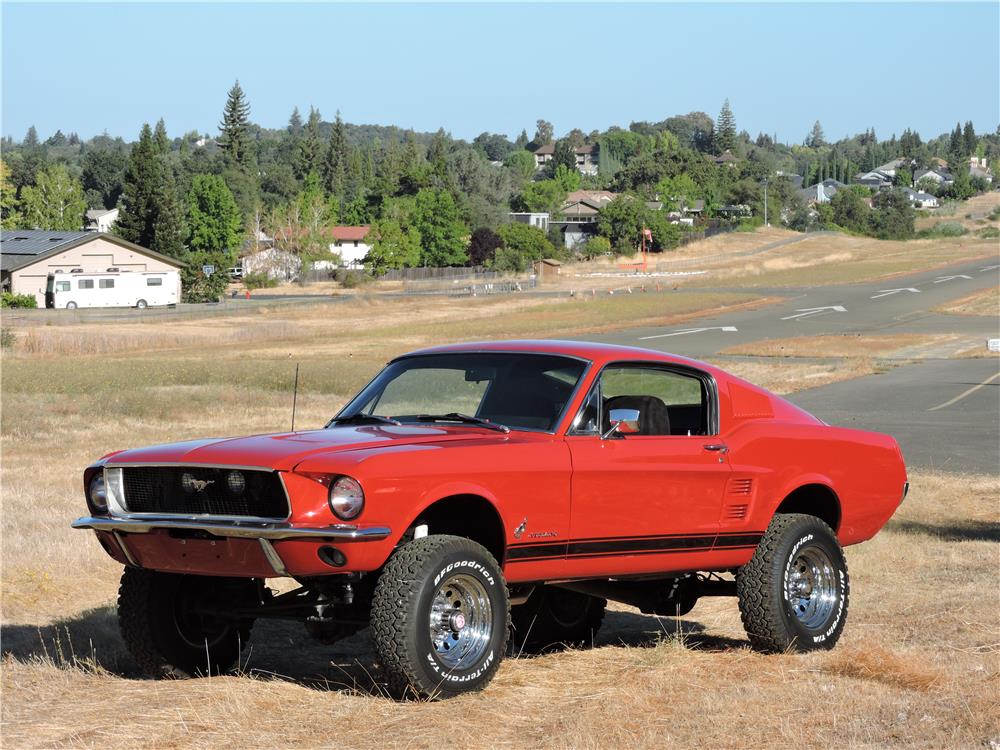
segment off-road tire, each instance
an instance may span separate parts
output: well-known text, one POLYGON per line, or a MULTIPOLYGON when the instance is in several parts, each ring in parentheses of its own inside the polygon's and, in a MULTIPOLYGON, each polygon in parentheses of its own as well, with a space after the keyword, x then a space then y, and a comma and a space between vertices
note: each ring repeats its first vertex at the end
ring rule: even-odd
POLYGON ((149 676, 181 678, 223 673, 230 669, 249 640, 252 619, 229 623, 212 623, 209 632, 203 632, 201 644, 195 645, 190 621, 186 636, 177 622, 186 616, 182 602, 188 600, 186 594, 203 590, 217 593, 221 587, 239 590, 244 589, 248 596, 253 590, 253 580, 224 579, 160 572, 126 567, 121 579, 118 601, 118 618, 120 631, 130 654, 143 673, 149 676))
POLYGON ((849 600, 849 577, 844 554, 833 530, 818 517, 801 514, 776 514, 772 520, 751 560, 738 571, 736 579, 740 612, 745 630, 754 649, 770 653, 790 651, 801 652, 832 648, 838 640, 845 625, 849 600), (830 589, 834 599, 828 615, 810 627, 797 616, 787 594, 789 576, 793 575, 792 567, 799 555, 806 553, 811 547, 822 551, 830 563, 830 589))
POLYGON ((513 653, 536 653, 559 647, 584 647, 591 646, 603 621, 607 600, 566 589, 538 585, 525 603, 511 609, 511 636, 513 653))
POLYGON ((507 587, 499 565, 485 548, 470 539, 448 535, 433 535, 411 541, 395 551, 382 571, 373 596, 370 629, 375 651, 381 664, 389 693, 398 698, 442 699, 481 689, 492 679, 504 655, 509 631, 509 603, 507 587), (440 657, 432 639, 430 619, 434 597, 441 587, 458 575, 472 576, 486 593, 490 604, 488 644, 479 660, 463 668, 450 668, 440 657))

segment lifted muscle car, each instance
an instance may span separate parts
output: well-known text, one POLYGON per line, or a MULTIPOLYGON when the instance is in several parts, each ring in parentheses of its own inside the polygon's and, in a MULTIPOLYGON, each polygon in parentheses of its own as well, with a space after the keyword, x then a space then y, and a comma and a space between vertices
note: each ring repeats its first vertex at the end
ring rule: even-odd
POLYGON ((487 685, 508 649, 542 649, 558 643, 589 643, 600 625, 608 598, 660 615, 684 616, 702 596, 736 595, 751 645, 773 652, 832 648, 845 626, 850 585, 842 547, 869 539, 885 524, 907 493, 902 453, 890 436, 829 426, 788 402, 707 364, 648 350, 577 342, 512 341, 448 346, 415 352, 393 360, 321 430, 183 442, 111 453, 84 470, 83 483, 89 514, 72 525, 93 531, 108 554, 124 565, 118 614, 124 640, 138 664, 151 675, 192 675, 226 670, 235 663, 256 618, 299 619, 311 635, 329 643, 369 626, 387 685, 396 694, 445 698, 487 685), (299 588, 278 595, 265 582, 282 576, 294 579, 299 588))

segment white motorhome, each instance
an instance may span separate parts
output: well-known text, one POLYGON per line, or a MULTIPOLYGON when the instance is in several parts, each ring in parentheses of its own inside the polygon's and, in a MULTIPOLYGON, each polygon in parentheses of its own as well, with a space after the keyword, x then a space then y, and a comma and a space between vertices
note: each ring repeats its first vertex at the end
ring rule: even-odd
POLYGON ((104 272, 86 272, 81 269, 75 269, 69 272, 57 271, 48 275, 46 291, 46 308, 71 309, 91 307, 135 307, 141 309, 152 306, 173 305, 177 303, 178 271, 136 272, 111 268, 104 272))

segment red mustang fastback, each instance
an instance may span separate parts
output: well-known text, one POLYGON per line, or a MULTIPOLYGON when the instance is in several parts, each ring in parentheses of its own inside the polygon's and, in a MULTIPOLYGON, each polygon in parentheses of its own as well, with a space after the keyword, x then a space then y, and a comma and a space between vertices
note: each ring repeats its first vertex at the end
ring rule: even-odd
POLYGON ((107 553, 124 565, 118 613, 124 641, 141 668, 152 675, 191 675, 228 669, 236 661, 257 617, 299 618, 312 636, 331 642, 369 625, 387 685, 397 693, 442 698, 487 685, 512 641, 517 650, 591 641, 610 598, 659 615, 682 616, 704 595, 735 595, 752 646, 775 652, 833 647, 844 627, 850 586, 842 547, 871 538, 893 514, 908 488, 898 443, 890 436, 829 426, 786 401, 707 364, 653 351, 578 342, 511 341, 432 348, 396 358, 322 429, 238 438, 189 441, 112 453, 85 469, 84 488, 90 513, 73 526, 93 530, 107 553), (264 580, 290 576, 300 588, 276 595, 264 580))

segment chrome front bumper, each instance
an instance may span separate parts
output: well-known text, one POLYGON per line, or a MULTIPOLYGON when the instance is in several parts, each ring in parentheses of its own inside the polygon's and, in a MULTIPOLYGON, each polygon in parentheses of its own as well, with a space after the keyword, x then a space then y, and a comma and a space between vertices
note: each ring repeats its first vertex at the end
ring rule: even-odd
POLYGON ((273 540, 315 538, 345 541, 379 541, 391 535, 391 529, 387 527, 360 527, 349 524, 340 524, 324 527, 309 527, 293 526, 284 522, 266 522, 231 520, 214 520, 195 517, 159 516, 143 516, 139 517, 82 517, 72 522, 72 528, 114 532, 147 533, 158 529, 200 531, 221 537, 230 537, 273 540))

